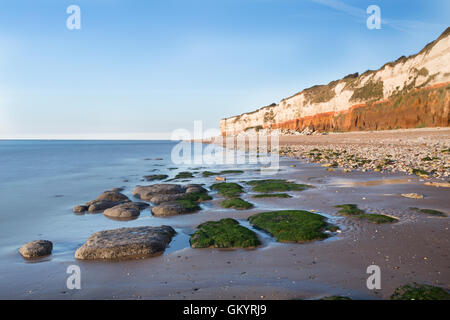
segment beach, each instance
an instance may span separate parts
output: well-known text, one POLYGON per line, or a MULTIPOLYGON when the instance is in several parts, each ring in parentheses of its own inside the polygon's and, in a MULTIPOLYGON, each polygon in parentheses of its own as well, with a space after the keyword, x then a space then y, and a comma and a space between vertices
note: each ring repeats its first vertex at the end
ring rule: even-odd
MULTIPOLYGON (((100 214, 75 215, 71 210, 74 205, 89 200, 102 191, 115 187, 124 187, 123 193, 129 196, 136 185, 149 183, 142 182, 142 176, 154 170, 171 174, 181 171, 197 172, 188 183, 203 183, 206 188, 216 182, 214 176, 205 178, 200 175, 201 170, 214 170, 218 167, 180 167, 174 172, 167 152, 162 156, 154 152, 146 159, 143 153, 137 159, 130 156, 126 167, 112 167, 113 171, 96 169, 96 188, 89 187, 90 178, 71 185, 36 208, 29 219, 16 219, 16 235, 3 242, 1 272, 9 276, 1 278, 0 295, 2 299, 275 299, 318 299, 326 296, 339 295, 359 299, 388 299, 396 287, 413 282, 430 284, 450 289, 449 245, 448 188, 425 185, 428 179, 406 173, 346 171, 338 167, 333 170, 298 158, 280 157, 280 171, 269 179, 284 179, 315 186, 300 192, 289 192, 292 198, 285 199, 269 198, 255 199, 253 191, 243 181, 261 178, 257 170, 259 165, 246 165, 232 166, 245 172, 227 176, 227 181, 241 183, 245 191, 241 197, 253 204, 254 208, 247 210, 223 209, 219 204, 222 198, 212 191, 213 200, 201 204, 201 210, 195 213, 166 217, 154 217, 149 210, 143 210, 138 219, 130 221, 113 221, 100 214), (74 253, 93 232, 123 227, 170 225, 177 233, 163 254, 145 259, 121 261, 83 261, 74 258, 74 253), (324 216, 342 230, 325 240, 302 243, 280 243, 266 233, 251 227, 246 218, 261 212, 286 209, 307 210, 324 216), (263 244, 254 249, 194 249, 189 246, 189 237, 200 223, 231 217, 256 232, 263 244), (39 261, 26 261, 16 252, 23 243, 43 237, 54 242, 53 254, 39 261), (337 215, 337 204, 355 203, 368 213, 383 214, 398 219, 396 223, 376 224, 356 218, 337 215), (81 268, 81 290, 69 290, 66 285, 67 267, 75 264, 81 268), (366 285, 367 269, 371 265, 379 265, 381 272, 381 290, 369 290, 366 285), (443 217, 422 213, 410 208, 424 208, 438 210, 448 215, 443 217), (423 194, 423 199, 412 199, 401 196, 410 193, 423 194), (77 188, 87 189, 74 196, 69 193, 77 188), (39 214, 45 223, 39 224, 39 214), (49 217, 44 212, 53 212, 49 217), (154 160, 160 156, 165 160, 154 160)), ((26 204, 19 204, 21 197, 13 195, 10 207, 26 208, 26 204)), ((294 139, 330 139, 331 135, 294 139)), ((436 136, 442 142, 441 131, 431 131, 436 136)), ((283 137, 289 144, 293 144, 292 137, 283 137)), ((175 144, 168 143, 167 151, 175 144)))

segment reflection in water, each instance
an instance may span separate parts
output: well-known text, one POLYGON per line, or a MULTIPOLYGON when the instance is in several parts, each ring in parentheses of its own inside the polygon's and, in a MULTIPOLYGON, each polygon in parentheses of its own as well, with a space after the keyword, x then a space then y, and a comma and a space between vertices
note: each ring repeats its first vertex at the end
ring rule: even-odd
POLYGON ((393 184, 410 184, 412 181, 412 179, 402 178, 398 178, 400 179, 384 179, 378 180, 362 181, 358 181, 343 179, 335 179, 332 184, 332 185, 336 185, 344 187, 348 187, 369 186, 375 186, 393 184))

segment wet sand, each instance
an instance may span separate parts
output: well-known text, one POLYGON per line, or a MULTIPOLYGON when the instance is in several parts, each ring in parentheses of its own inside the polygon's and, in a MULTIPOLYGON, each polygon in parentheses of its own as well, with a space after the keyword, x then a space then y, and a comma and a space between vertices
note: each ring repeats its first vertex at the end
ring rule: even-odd
MULTIPOLYGON (((218 200, 205 204, 201 212, 187 216, 160 219, 161 223, 173 226, 179 232, 164 255, 143 260, 120 262, 88 262, 76 261, 72 256, 78 244, 60 254, 56 253, 47 259, 54 262, 25 263, 14 251, 8 258, 16 265, 17 272, 3 280, 0 298, 41 299, 45 298, 60 299, 287 299, 298 298, 313 299, 328 295, 344 295, 357 299, 388 299, 394 288, 413 281, 441 286, 450 289, 449 229, 450 221, 448 217, 436 217, 409 210, 410 207, 429 208, 449 213, 450 204, 448 188, 439 188, 425 185, 419 177, 385 173, 355 172, 346 173, 341 170, 330 172, 316 164, 303 164, 297 160, 285 159, 281 162, 282 171, 275 177, 292 179, 299 183, 308 183, 317 187, 303 192, 292 192, 293 199, 251 199, 251 193, 243 194, 243 198, 255 204, 255 209, 243 211, 220 209, 217 204, 218 200), (291 208, 310 210, 325 214, 341 227, 342 233, 329 239, 305 244, 283 244, 274 242, 270 237, 264 236, 263 246, 253 250, 192 249, 187 246, 188 236, 200 222, 230 217, 243 221, 250 215, 265 211, 291 208), (336 216, 335 204, 354 203, 371 213, 381 213, 399 218, 399 222, 392 224, 376 225, 360 220, 336 216), (65 269, 72 264, 80 265, 82 276, 82 290, 67 290, 65 269), (371 291, 366 288, 366 268, 373 263, 381 267, 381 290, 371 291), (412 192, 423 194, 425 199, 405 199, 399 194, 412 192)), ((230 181, 246 180, 237 174, 230 181)))

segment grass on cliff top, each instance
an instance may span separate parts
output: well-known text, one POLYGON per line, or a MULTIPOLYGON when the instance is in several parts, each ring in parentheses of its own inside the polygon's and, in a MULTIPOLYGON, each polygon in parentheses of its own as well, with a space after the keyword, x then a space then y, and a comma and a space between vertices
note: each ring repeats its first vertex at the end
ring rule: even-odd
POLYGON ((240 170, 224 170, 219 172, 203 171, 202 174, 205 178, 206 177, 217 175, 226 174, 237 174, 244 173, 244 171, 240 170))
POLYGON ((222 182, 220 183, 212 184, 211 189, 219 191, 218 192, 218 194, 222 195, 223 197, 230 198, 235 198, 239 196, 243 191, 243 187, 236 183, 232 183, 222 182))
POLYGON ((246 183, 254 188, 251 189, 256 192, 267 193, 271 192, 294 191, 302 191, 312 187, 313 186, 302 184, 298 184, 284 180, 280 179, 269 179, 265 180, 251 180, 246 183))
POLYGON ((276 197, 277 198, 291 198, 293 197, 288 194, 284 193, 265 193, 261 194, 258 194, 253 196, 253 198, 272 198, 276 197))
POLYGON ((431 209, 420 209, 415 207, 411 207, 410 209, 415 211, 423 213, 438 216, 445 217, 448 216, 444 213, 440 211, 431 209))
POLYGON ((398 287, 390 297, 391 300, 450 300, 450 293, 446 290, 442 288, 434 286, 414 283, 398 287))
POLYGON ((223 201, 220 203, 222 207, 227 208, 233 208, 239 210, 243 210, 250 209, 254 207, 254 205, 240 198, 232 198, 223 201))
POLYGON ((361 219, 366 220, 372 223, 380 224, 385 223, 392 223, 397 221, 397 219, 385 215, 377 214, 366 214, 364 210, 359 209, 356 204, 345 204, 341 205, 336 205, 335 207, 341 209, 337 212, 339 215, 348 216, 352 216, 361 219))
POLYGON ((278 242, 294 242, 299 243, 324 239, 329 236, 323 232, 331 226, 325 220, 326 218, 320 215, 301 210, 284 210, 282 211, 276 211, 260 213, 249 217, 250 223, 257 228, 264 230, 272 235, 278 242))
POLYGON ((227 218, 219 221, 208 221, 198 226, 198 230, 190 236, 190 243, 192 248, 206 248, 210 247, 221 248, 244 248, 255 247, 261 244, 261 243, 256 234, 256 233, 242 226, 234 219, 227 218))

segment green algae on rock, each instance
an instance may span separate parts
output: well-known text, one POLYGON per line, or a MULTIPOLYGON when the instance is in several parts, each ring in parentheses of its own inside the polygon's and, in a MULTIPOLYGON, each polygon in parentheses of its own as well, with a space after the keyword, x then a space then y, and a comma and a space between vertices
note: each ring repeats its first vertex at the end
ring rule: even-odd
POLYGON ((254 205, 240 198, 229 198, 231 199, 227 199, 221 202, 220 205, 225 208, 233 208, 239 210, 241 210, 250 209, 254 207, 254 205))
POLYGON ((306 211, 300 210, 284 210, 282 211, 274 211, 261 213, 250 216, 248 220, 252 225, 269 233, 279 242, 294 242, 299 243, 326 239, 328 236, 325 232, 331 225, 326 222, 326 217, 306 211))
POLYGON ((251 180, 246 183, 254 188, 251 189, 256 192, 268 193, 271 192, 294 191, 303 191, 314 186, 303 184, 299 184, 281 179, 268 179, 264 180, 251 180))
POLYGON ((191 235, 190 242, 192 248, 206 248, 210 247, 219 248, 246 248, 255 247, 261 244, 256 233, 242 226, 235 220, 230 218, 226 218, 219 221, 210 221, 200 224, 197 231, 191 235))
POLYGON ((450 300, 450 293, 446 290, 440 287, 429 285, 413 283, 396 288, 390 298, 392 300, 450 300))
POLYGON ((222 195, 223 197, 230 198, 238 197, 243 191, 243 187, 236 183, 232 183, 222 182, 220 183, 212 184, 211 189, 219 191, 218 192, 218 194, 222 195))

